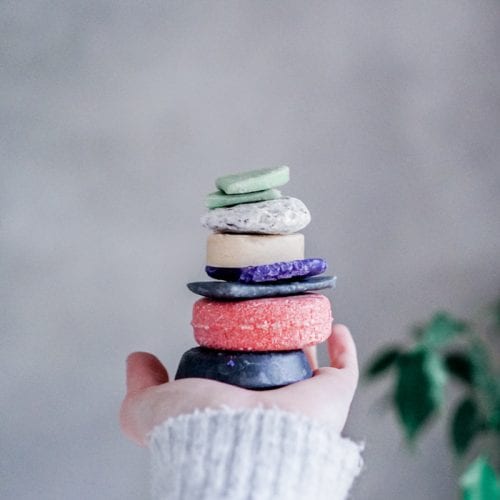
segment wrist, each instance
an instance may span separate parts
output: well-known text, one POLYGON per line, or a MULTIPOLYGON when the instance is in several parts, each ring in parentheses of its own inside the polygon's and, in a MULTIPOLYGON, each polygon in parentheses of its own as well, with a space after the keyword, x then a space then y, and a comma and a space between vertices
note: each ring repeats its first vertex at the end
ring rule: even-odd
POLYGON ((237 410, 222 408, 217 410, 203 410, 169 419, 154 429, 150 436, 150 448, 152 456, 154 481, 153 488, 155 499, 199 498, 215 499, 230 498, 236 500, 252 497, 260 500, 283 499, 291 500, 311 496, 336 499, 344 498, 354 478, 361 468, 360 446, 332 431, 316 420, 297 414, 275 409, 256 408, 248 410, 237 410))

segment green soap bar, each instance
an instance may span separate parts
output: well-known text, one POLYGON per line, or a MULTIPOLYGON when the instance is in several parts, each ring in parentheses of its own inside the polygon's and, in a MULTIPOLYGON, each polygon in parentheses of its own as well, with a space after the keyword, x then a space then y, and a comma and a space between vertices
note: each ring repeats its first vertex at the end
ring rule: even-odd
POLYGON ((209 209, 219 208, 241 204, 272 200, 281 198, 281 192, 276 189, 267 189, 269 190, 259 191, 251 193, 228 195, 221 191, 211 193, 207 196, 206 205, 209 209))
POLYGON ((226 194, 238 194, 251 193, 275 188, 286 184, 289 180, 289 169, 286 165, 274 168, 254 170, 245 172, 238 174, 224 176, 216 179, 216 186, 226 194))

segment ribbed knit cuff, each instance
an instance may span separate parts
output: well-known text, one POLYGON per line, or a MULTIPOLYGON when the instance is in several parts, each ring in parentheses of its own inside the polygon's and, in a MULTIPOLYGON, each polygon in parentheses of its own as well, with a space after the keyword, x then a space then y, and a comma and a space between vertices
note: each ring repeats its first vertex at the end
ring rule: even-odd
POLYGON ((275 409, 265 409, 235 410, 225 408, 218 410, 203 410, 169 419, 154 429, 149 437, 152 463, 153 496, 154 500, 218 500, 222 499, 241 500, 290 500, 307 498, 339 500, 345 499, 355 477, 359 474, 362 466, 361 446, 330 431, 327 426, 307 417, 275 409))

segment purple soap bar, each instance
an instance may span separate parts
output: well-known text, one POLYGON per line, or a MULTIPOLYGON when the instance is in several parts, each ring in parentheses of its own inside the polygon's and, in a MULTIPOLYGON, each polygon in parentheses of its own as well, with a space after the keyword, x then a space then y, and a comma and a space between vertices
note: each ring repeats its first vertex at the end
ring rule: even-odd
POLYGON ((326 271, 327 267, 326 260, 319 258, 310 258, 308 259, 297 260, 286 262, 279 262, 270 264, 237 268, 224 268, 220 267, 206 266, 206 272, 211 278, 227 281, 237 281, 241 283, 258 283, 294 279, 301 277, 304 278, 321 274, 326 271))

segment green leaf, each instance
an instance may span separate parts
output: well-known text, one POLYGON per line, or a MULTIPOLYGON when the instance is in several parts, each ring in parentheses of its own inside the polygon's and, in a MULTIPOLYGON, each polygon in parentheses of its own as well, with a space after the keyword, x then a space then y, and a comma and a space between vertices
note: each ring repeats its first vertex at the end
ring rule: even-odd
POLYGON ((395 394, 395 405, 406 434, 408 440, 412 441, 430 418, 440 407, 443 401, 443 390, 446 379, 446 374, 440 358, 436 353, 424 348, 420 348, 401 355, 398 359, 398 376, 395 394))
POLYGON ((491 429, 500 434, 500 401, 497 401, 497 402, 491 413, 489 420, 488 425, 491 429))
POLYGON ((366 376, 371 379, 375 378, 380 375, 387 371, 390 367, 394 365, 401 353, 401 349, 394 347, 393 348, 389 348, 376 355, 374 359, 370 362, 366 370, 366 376))
POLYGON ((500 380, 497 380, 491 361, 491 350, 478 338, 472 342, 470 353, 471 359, 474 368, 473 373, 474 385, 484 396, 487 414, 494 413, 500 404, 500 380))
POLYGON ((461 455, 466 452, 469 446, 477 433, 481 431, 482 425, 482 419, 476 402, 470 398, 465 398, 457 407, 454 414, 451 427, 451 437, 454 448, 457 454, 461 455))
POLYGON ((459 380, 469 385, 472 385, 474 380, 474 367, 470 357, 466 353, 460 352, 450 352, 445 355, 445 365, 447 372, 459 380))
POLYGON ((460 479, 460 483, 463 500, 498 500, 500 497, 500 485, 493 469, 486 459, 480 456, 470 465, 460 479))
POLYGON ((440 347, 446 344, 450 341, 454 339, 457 335, 462 334, 469 330, 466 322, 454 318, 449 314, 445 312, 438 312, 433 316, 428 324, 424 328, 422 339, 422 343, 430 347, 440 347))

